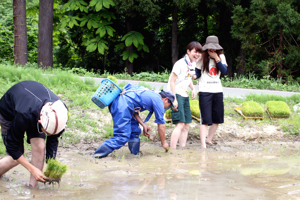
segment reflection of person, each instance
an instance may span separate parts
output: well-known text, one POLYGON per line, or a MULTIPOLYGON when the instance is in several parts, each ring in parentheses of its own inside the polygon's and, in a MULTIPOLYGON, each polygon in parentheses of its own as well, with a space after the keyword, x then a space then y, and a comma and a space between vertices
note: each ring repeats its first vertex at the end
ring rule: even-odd
POLYGON ((175 150, 179 139, 179 146, 183 148, 186 144, 188 133, 189 127, 189 123, 191 123, 192 119, 189 100, 188 87, 192 90, 192 97, 194 100, 196 93, 192 80, 191 76, 195 75, 195 66, 196 62, 201 55, 202 47, 199 42, 194 41, 187 44, 187 54, 182 58, 175 63, 173 67, 172 72, 169 79, 168 85, 168 89, 170 89, 176 96, 174 103, 175 110, 171 109, 171 115, 173 124, 175 124, 175 127, 172 133, 171 138, 170 147, 175 150))
POLYGON ((166 109, 171 106, 173 102, 175 97, 173 93, 167 90, 163 90, 158 94, 148 89, 141 86, 135 86, 128 84, 124 87, 124 92, 121 93, 111 104, 109 108, 113 119, 114 134, 113 137, 103 142, 94 153, 94 157, 100 158, 105 157, 110 153, 116 149, 118 149, 125 145, 128 141, 128 147, 132 154, 136 155, 139 153, 140 145, 140 140, 139 136, 142 130, 139 127, 139 122, 143 127, 143 132, 145 136, 149 137, 149 132, 152 130, 145 124, 149 119, 154 111, 156 119, 155 122, 158 126, 158 133, 160 137, 162 147, 167 150, 169 146, 167 142, 165 142, 165 122, 163 116, 166 109), (146 110, 151 111, 144 122, 143 122, 138 114, 140 112, 144 111, 146 110))
POLYGON ((0 101, 0 122, 3 141, 6 147, 6 150, 9 156, 5 157, 0 160, 0 176, 19 164, 23 165, 31 174, 30 180, 29 184, 33 187, 40 181, 44 182, 45 177, 42 172, 44 163, 45 145, 46 147, 46 159, 51 158, 55 158, 58 145, 58 138, 64 130, 68 117, 68 112, 67 108, 61 100, 55 94, 42 84, 34 81, 23 81, 10 88, 2 97, 0 101), (27 142, 31 144, 32 158, 30 164, 24 156, 24 147, 23 140, 25 132, 27 136, 27 142), (46 145, 44 141, 48 135, 46 145))
POLYGON ((141 194, 146 193, 145 191, 147 187, 153 185, 153 187, 154 191, 150 191, 153 196, 156 199, 167 199, 167 195, 165 189, 165 176, 163 173, 161 174, 156 175, 150 179, 146 180, 143 181, 140 188, 138 189, 137 194, 141 194), (154 181, 156 178, 156 182, 154 181))
POLYGON ((220 78, 221 73, 227 73, 227 65, 225 56, 223 52, 223 48, 219 44, 218 38, 215 36, 207 36, 206 43, 203 47, 203 51, 201 59, 197 60, 196 71, 196 75, 193 76, 194 80, 200 77, 199 84, 199 102, 201 119, 200 126, 200 131, 201 147, 206 148, 206 145, 213 145, 212 140, 217 129, 219 124, 224 123, 224 114, 223 91, 222 86, 220 78), (207 140, 206 137, 208 126, 210 126, 208 133, 207 140))

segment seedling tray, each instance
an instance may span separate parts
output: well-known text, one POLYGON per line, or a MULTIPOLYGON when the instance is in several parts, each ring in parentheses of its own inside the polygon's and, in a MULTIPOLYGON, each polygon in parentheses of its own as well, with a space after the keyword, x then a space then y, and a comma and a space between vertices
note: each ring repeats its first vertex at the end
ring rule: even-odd
POLYGON ((245 116, 242 111, 242 108, 235 108, 235 111, 239 113, 240 115, 244 117, 244 119, 264 119, 264 117, 257 117, 245 116))
POLYGON ((266 110, 268 114, 270 119, 272 120, 276 120, 285 118, 289 118, 291 116, 287 115, 274 115, 272 116, 267 108, 266 110))
POLYGON ((201 119, 196 117, 192 115, 192 118, 198 121, 199 123, 201 119))

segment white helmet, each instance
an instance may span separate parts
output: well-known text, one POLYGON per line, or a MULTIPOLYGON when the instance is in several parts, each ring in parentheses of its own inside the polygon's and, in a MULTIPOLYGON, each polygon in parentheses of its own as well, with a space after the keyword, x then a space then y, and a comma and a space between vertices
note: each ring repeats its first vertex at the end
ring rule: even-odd
POLYGON ((68 120, 68 111, 66 107, 62 101, 58 100, 54 102, 49 102, 44 105, 40 113, 40 118, 41 124, 45 131, 50 134, 52 135, 56 134, 60 132, 65 128, 67 120, 68 120))

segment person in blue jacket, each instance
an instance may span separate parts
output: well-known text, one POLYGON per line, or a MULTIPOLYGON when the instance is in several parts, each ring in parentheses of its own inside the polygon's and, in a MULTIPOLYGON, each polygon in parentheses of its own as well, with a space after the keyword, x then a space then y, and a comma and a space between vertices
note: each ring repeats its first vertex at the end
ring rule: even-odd
POLYGON ((159 94, 142 86, 135 86, 128 84, 124 87, 124 91, 111 103, 109 107, 113 120, 114 133, 113 137, 103 142, 95 152, 93 156, 97 158, 101 158, 105 157, 113 151, 122 147, 128 142, 128 146, 131 153, 135 155, 139 154, 140 146, 140 140, 139 135, 141 134, 141 130, 138 124, 141 124, 143 128, 143 134, 149 138, 151 129, 145 124, 149 119, 154 111, 155 115, 155 122, 158 126, 158 132, 161 142, 162 147, 167 150, 169 146, 165 139, 165 121, 163 117, 165 110, 171 106, 175 98, 174 94, 168 90, 162 90, 159 94), (140 119, 139 113, 146 110, 150 111, 144 122, 140 119))
POLYGON ((55 159, 58 145, 58 139, 64 131, 68 117, 68 110, 64 103, 50 90, 42 84, 34 81, 22 81, 13 86, 4 94, 0 100, 0 121, 2 138, 8 155, 0 160, 0 176, 19 164, 23 165, 31 174, 29 185, 30 187, 34 187, 37 185, 38 181, 45 182, 45 177, 41 170, 42 170, 44 165, 45 149, 46 149, 46 161, 50 158, 55 159), (31 146, 32 157, 30 163, 24 156, 24 141, 25 131, 27 136, 27 141, 31 146), (45 139, 47 135, 47 140, 45 146, 45 139))

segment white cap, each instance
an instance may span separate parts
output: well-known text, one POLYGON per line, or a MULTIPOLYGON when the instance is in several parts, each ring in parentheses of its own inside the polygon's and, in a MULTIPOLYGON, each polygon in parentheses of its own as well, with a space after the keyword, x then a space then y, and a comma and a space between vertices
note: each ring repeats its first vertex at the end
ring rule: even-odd
POLYGON ((49 102, 44 105, 40 113, 40 118, 41 124, 45 131, 51 135, 56 134, 60 132, 65 128, 67 120, 68 120, 68 111, 66 107, 62 101, 58 100, 54 102, 49 102))

